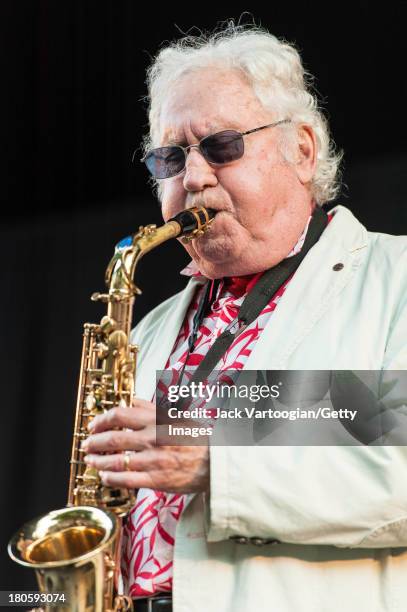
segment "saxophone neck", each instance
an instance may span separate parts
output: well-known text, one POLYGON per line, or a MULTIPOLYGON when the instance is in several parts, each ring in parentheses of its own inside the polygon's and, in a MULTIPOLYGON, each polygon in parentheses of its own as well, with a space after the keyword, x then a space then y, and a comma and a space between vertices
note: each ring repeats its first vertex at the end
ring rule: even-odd
POLYGON ((171 221, 160 227, 153 225, 141 226, 136 234, 123 240, 116 246, 115 253, 110 262, 107 268, 105 276, 105 281, 108 288, 111 301, 125 299, 142 293, 133 282, 137 265, 140 260, 145 254, 167 241, 180 235, 180 227, 175 221, 171 221))
POLYGON ((105 279, 108 290, 108 294, 93 294, 92 299, 108 302, 110 311, 118 310, 115 305, 125 302, 131 302, 131 307, 135 296, 141 293, 140 289, 134 283, 134 278, 137 265, 140 260, 145 254, 167 241, 174 238, 179 237, 188 242, 203 235, 210 227, 215 215, 215 211, 202 207, 194 207, 181 212, 162 226, 150 225, 140 227, 137 233, 122 240, 116 247, 115 252, 106 270, 105 279))

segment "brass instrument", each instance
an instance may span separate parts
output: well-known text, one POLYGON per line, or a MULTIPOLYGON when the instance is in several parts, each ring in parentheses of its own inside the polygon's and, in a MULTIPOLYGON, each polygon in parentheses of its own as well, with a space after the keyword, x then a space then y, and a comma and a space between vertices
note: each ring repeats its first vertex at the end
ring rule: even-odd
POLYGON ((47 594, 62 592, 66 594, 68 605, 44 606, 43 610, 57 612, 120 612, 133 609, 132 599, 119 593, 120 555, 122 519, 135 504, 135 495, 132 490, 106 487, 102 484, 97 470, 86 465, 82 460, 80 444, 88 435, 87 426, 94 417, 123 402, 130 407, 134 389, 137 347, 129 342, 132 320, 132 313, 135 297, 140 291, 133 282, 136 266, 143 255, 171 238, 181 237, 185 240, 191 240, 200 236, 209 228, 215 213, 202 207, 187 209, 159 228, 154 225, 142 226, 137 233, 119 243, 104 276, 109 293, 92 295, 92 299, 107 303, 107 313, 98 324, 85 324, 81 365, 74 431, 67 507, 51 512, 24 525, 9 542, 8 551, 13 560, 35 570, 40 591, 47 594))

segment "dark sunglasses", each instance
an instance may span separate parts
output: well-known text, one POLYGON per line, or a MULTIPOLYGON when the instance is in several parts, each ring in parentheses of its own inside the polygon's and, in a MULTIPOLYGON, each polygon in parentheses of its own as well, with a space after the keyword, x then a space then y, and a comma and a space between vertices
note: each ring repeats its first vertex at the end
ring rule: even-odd
POLYGON ((197 147, 207 162, 214 164, 223 164, 240 159, 244 153, 244 143, 243 136, 268 128, 274 127, 292 121, 289 119, 285 119, 273 123, 249 130, 243 133, 235 130, 226 130, 205 137, 197 144, 190 145, 186 147, 179 145, 170 145, 153 149, 146 154, 140 161, 145 163, 152 176, 157 179, 164 179, 176 176, 184 170, 188 151, 192 148, 197 147))

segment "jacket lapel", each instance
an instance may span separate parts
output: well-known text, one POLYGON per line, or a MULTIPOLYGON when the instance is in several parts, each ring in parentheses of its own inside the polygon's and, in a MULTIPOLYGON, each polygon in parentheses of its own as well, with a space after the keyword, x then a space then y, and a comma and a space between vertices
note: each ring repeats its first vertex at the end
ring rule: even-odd
POLYGON ((367 232, 348 209, 342 206, 338 206, 333 209, 335 215, 317 242, 311 249, 295 273, 246 363, 243 369, 264 369, 266 363, 268 369, 285 369, 292 353, 329 308, 333 301, 350 281, 366 255, 367 232), (343 267, 337 266, 342 263, 343 267))

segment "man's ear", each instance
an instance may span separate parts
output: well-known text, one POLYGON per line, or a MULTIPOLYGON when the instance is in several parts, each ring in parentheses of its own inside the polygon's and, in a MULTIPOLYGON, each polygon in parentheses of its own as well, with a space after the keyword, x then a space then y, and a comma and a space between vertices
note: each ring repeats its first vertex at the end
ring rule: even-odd
POLYGON ((311 182, 315 172, 317 156, 317 144, 315 132, 309 125, 301 125, 298 129, 298 136, 295 168, 299 181, 304 185, 311 182))

